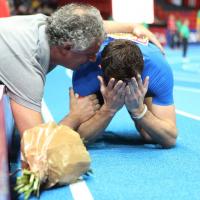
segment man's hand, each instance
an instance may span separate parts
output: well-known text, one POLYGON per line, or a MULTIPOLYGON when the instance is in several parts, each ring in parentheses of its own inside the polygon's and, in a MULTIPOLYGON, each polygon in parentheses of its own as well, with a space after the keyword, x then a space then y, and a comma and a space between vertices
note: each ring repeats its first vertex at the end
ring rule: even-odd
POLYGON ((95 94, 90 95, 85 97, 79 97, 79 95, 74 93, 73 89, 70 89, 70 111, 69 116, 73 116, 77 117, 78 120, 80 124, 86 121, 94 115, 95 113, 100 107, 98 100, 95 94))
POLYGON ((140 37, 146 37, 160 49, 163 54, 165 54, 164 51, 164 49, 154 34, 142 25, 141 24, 125 23, 120 23, 120 22, 104 20, 104 27, 107 33, 132 33, 137 36, 140 37))
POLYGON ((146 94, 148 87, 149 81, 149 77, 146 77, 143 85, 141 77, 142 76, 138 75, 137 80, 137 82, 135 78, 132 78, 131 80, 126 87, 125 104, 127 109, 131 114, 135 116, 139 115, 143 111, 144 107, 143 102, 144 102, 144 98, 146 94))
POLYGON ((98 100, 95 94, 84 97, 79 97, 79 95, 74 93, 73 89, 71 89, 69 90, 70 102, 70 111, 68 115, 63 119, 60 122, 60 124, 63 124, 68 126, 75 130, 83 123, 88 120, 93 116, 94 116, 97 110, 99 110, 100 106, 98 102, 98 100))
POLYGON ((124 104, 125 92, 125 88, 126 84, 121 81, 122 80, 118 81, 115 85, 115 79, 113 78, 111 78, 107 86, 108 87, 106 87, 102 77, 100 76, 98 76, 98 78, 100 82, 100 88, 102 95, 104 99, 104 103, 103 108, 104 106, 105 111, 107 111, 113 114, 113 115, 120 109, 121 109, 124 104))
POLYGON ((160 49, 163 54, 165 54, 164 51, 164 49, 154 34, 142 25, 138 24, 134 24, 133 33, 135 35, 139 37, 144 37, 144 36, 146 37, 160 49))

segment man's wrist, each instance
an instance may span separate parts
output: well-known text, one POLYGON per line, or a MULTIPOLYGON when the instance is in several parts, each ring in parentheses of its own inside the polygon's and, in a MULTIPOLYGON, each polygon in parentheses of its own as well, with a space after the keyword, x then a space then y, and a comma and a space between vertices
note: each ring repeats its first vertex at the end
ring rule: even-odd
POLYGON ((101 112, 111 117, 113 117, 117 111, 113 109, 107 108, 107 106, 103 105, 100 110, 100 112, 101 112))
POLYGON ((71 128, 75 130, 80 126, 80 121, 78 117, 79 116, 75 116, 77 115, 71 114, 70 113, 66 116, 65 117, 60 123, 61 124, 63 124, 70 127, 71 128))
POLYGON ((145 115, 147 113, 148 109, 146 105, 147 104, 144 104, 142 112, 135 114, 137 113, 131 112, 130 113, 131 117, 133 120, 137 120, 142 119, 145 115))

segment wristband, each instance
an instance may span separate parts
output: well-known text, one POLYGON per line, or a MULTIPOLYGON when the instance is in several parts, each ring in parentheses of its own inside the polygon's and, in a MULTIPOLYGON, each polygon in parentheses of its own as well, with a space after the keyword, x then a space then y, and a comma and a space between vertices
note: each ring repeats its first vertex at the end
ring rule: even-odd
POLYGON ((137 120, 143 118, 146 113, 148 110, 146 104, 144 104, 144 110, 142 111, 143 112, 136 116, 132 116, 134 115, 131 113, 131 117, 134 121, 136 119, 137 120))

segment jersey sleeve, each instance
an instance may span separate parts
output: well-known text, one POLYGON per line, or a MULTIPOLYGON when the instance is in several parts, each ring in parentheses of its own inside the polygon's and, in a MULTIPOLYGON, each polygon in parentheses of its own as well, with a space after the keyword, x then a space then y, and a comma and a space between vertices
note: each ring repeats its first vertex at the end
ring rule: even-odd
POLYGON ((152 55, 149 62, 147 60, 147 65, 144 67, 147 69, 144 74, 143 72, 143 79, 147 76, 149 76, 149 83, 148 94, 149 92, 151 97, 152 95, 152 103, 154 104, 161 105, 165 106, 174 104, 173 93, 173 87, 174 83, 172 71, 169 65, 165 59, 162 54, 157 54, 156 56, 152 55))
POLYGON ((81 96, 87 96, 91 94, 97 93, 100 89, 100 85, 99 81, 97 77, 98 75, 102 75, 102 72, 99 66, 98 66, 100 63, 100 53, 97 57, 97 58, 96 62, 89 62, 85 64, 80 66, 79 69, 73 72, 72 82, 73 88, 75 93, 77 93, 81 96))

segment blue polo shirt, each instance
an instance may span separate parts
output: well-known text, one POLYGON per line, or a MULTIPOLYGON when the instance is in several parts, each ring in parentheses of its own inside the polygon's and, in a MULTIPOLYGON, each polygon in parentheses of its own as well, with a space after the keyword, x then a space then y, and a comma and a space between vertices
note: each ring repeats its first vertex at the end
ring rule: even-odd
MULTIPOLYGON (((149 84, 147 93, 145 97, 152 97, 152 103, 159 105, 170 105, 174 103, 173 96, 173 76, 172 71, 170 67, 165 58, 160 51, 154 44, 148 43, 148 45, 144 45, 139 43, 135 43, 140 49, 143 55, 144 67, 143 71, 141 75, 143 81, 146 76, 149 76, 149 84)), ((102 71, 98 65, 101 63, 101 53, 104 47, 110 43, 115 38, 108 37, 102 44, 98 53, 97 54, 97 58, 96 62, 89 62, 85 64, 81 65, 79 69, 73 72, 72 84, 75 92, 81 96, 85 96, 96 93, 100 92, 100 84, 97 78, 98 75, 102 75, 102 71)))

